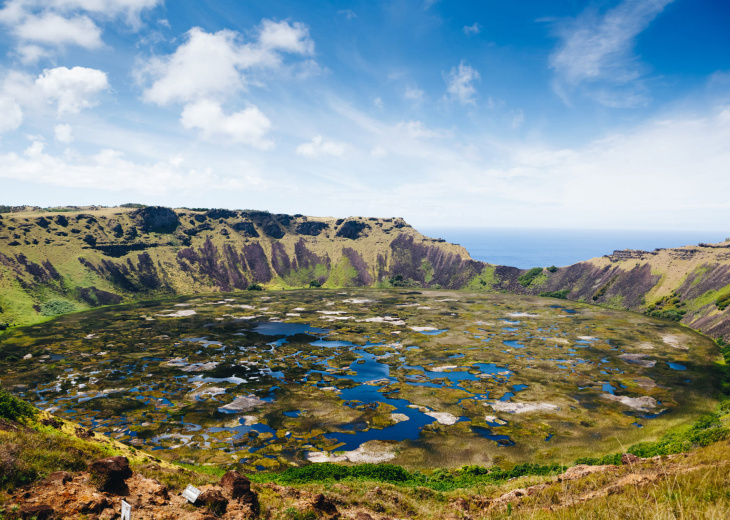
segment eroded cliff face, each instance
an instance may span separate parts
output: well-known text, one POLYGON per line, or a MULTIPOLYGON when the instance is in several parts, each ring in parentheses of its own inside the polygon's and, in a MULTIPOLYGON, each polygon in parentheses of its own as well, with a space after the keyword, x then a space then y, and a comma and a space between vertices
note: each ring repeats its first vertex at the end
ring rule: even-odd
POLYGON ((527 294, 556 296, 614 308, 628 309, 674 320, 714 337, 730 341, 730 242, 718 244, 703 244, 672 249, 659 249, 650 252, 644 251, 626 250, 553 270, 544 269, 523 287, 519 278, 528 271, 497 266, 491 289, 527 294))
POLYGON ((730 341, 730 242, 651 251, 617 251, 613 254, 560 268, 538 270, 525 278, 529 271, 507 266, 495 266, 472 260, 464 248, 422 235, 400 218, 383 219, 354 217, 343 219, 277 215, 266 212, 213 209, 206 212, 153 207, 139 209, 97 208, 80 212, 50 213, 23 212, 0 215, 0 327, 32 323, 48 316, 109 304, 183 294, 244 290, 253 284, 264 284, 267 288, 381 286, 463 289, 476 292, 502 291, 511 293, 553 296, 653 314, 678 321, 714 337, 730 341))
POLYGON ((354 217, 343 219, 280 215, 257 211, 238 211, 215 209, 203 212, 155 207, 147 207, 131 211, 115 208, 75 213, 17 213, 0 215, 0 325, 32 323, 45 316, 138 299, 204 292, 245 290, 253 284, 263 284, 271 288, 307 287, 311 284, 334 287, 391 285, 437 287, 457 289, 482 270, 483 264, 473 261, 462 247, 425 237, 399 218, 382 219, 354 217))

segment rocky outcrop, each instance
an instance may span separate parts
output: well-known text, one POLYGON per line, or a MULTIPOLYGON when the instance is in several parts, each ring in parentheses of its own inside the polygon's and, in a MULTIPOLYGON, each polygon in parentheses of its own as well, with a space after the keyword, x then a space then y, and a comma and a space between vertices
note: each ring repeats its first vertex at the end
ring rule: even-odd
POLYGON ((89 465, 89 471, 92 481, 98 490, 103 491, 110 491, 122 493, 126 490, 126 480, 132 476, 132 472, 130 468, 128 458, 121 456, 116 456, 95 461, 89 465))
POLYGON ((422 235, 400 218, 321 218, 275 214, 263 211, 215 209, 205 211, 177 210, 161 207, 145 207, 131 211, 122 208, 86 209, 82 212, 24 217, 22 212, 6 214, 0 221, 0 330, 37 321, 58 313, 138 300, 193 293, 244 290, 256 283, 278 288, 370 286, 436 288, 548 296, 649 313, 676 320, 716 338, 730 339, 730 305, 722 304, 722 297, 730 297, 730 245, 712 244, 650 251, 618 250, 609 255, 558 268, 543 269, 524 278, 528 271, 508 266, 494 266, 472 260, 464 248, 422 235))
POLYGON ((180 223, 177 213, 173 209, 157 206, 152 207, 146 207, 133 212, 132 216, 139 225, 140 229, 146 233, 152 232, 159 233, 171 233, 175 231, 180 223))

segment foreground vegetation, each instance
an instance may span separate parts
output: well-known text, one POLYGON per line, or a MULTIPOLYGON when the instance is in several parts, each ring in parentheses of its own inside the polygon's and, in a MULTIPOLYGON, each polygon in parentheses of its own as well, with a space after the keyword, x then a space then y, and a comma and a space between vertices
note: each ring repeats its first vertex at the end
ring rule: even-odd
MULTIPOLYGON (((565 466, 525 464, 485 468, 477 466, 416 472, 392 464, 368 464, 354 465, 318 464, 288 469, 282 472, 249 474, 262 503, 262 518, 293 520, 305 518, 292 498, 298 495, 271 484, 312 493, 323 492, 342 511, 365 512, 376 518, 380 515, 419 518, 558 518, 562 519, 585 518, 725 518, 730 510, 730 445, 727 441, 730 405, 726 402, 714 413, 704 417, 691 426, 671 431, 655 442, 630 447, 627 452, 660 459, 620 466, 620 454, 604 457, 600 460, 580 460, 575 463, 618 464, 581 478, 569 477, 565 466)), ((4 391, 0 391, 0 426, 0 518, 13 518, 13 508, 4 509, 15 489, 22 486, 27 490, 55 471, 82 472, 94 459, 121 454, 130 458, 134 471, 159 481, 177 493, 190 483, 200 486, 217 482, 227 467, 168 465, 145 453, 104 438, 80 439, 73 425, 40 413, 4 391), (11 410, 24 410, 19 415, 11 410)))

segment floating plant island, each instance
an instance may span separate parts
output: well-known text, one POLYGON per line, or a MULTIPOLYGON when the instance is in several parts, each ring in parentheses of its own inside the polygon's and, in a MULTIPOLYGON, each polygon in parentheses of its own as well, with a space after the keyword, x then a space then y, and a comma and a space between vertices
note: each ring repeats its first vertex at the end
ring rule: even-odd
POLYGON ((109 307, 71 315, 8 333, 0 346, 0 383, 36 406, 169 460, 215 464, 240 464, 244 470, 271 470, 313 462, 391 462, 413 468, 488 465, 498 462, 570 462, 581 456, 621 451, 623 446, 658 437, 668 427, 691 422, 714 406, 719 392, 718 354, 715 342, 679 325, 628 312, 546 298, 439 291, 407 291, 364 289, 334 290, 311 290, 203 295, 109 307))

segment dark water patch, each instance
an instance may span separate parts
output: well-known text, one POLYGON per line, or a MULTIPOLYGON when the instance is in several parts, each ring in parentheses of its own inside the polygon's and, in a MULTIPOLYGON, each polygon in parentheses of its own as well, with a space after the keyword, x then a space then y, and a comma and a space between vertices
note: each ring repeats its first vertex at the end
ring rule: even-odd
POLYGON ((291 336, 302 333, 313 334, 327 334, 331 332, 331 330, 314 327, 308 324, 277 322, 255 322, 252 330, 258 334, 270 336, 291 336))
POLYGON ((490 429, 478 426, 471 426, 472 430, 476 433, 483 437, 496 442, 499 446, 512 446, 516 443, 507 435, 501 435, 493 434, 490 429))

